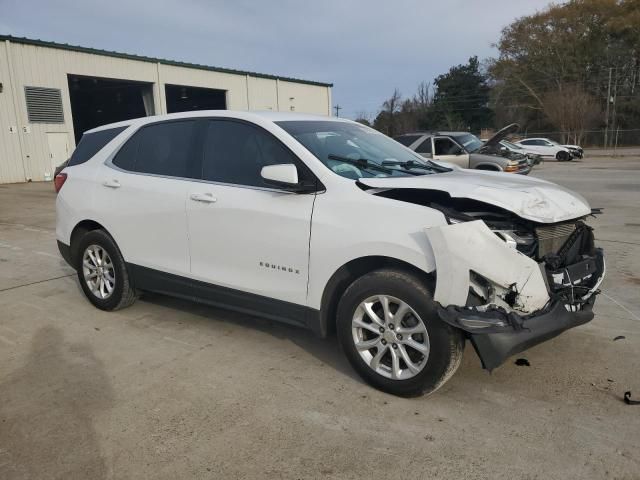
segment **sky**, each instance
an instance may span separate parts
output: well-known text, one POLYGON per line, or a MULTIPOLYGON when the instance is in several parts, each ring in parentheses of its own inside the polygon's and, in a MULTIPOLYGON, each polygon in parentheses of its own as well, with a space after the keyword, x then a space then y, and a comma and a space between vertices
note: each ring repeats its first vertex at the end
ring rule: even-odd
POLYGON ((319 1, 273 0, 147 0, 0 0, 0 33, 169 59, 333 83, 333 105, 341 105, 340 116, 351 118, 364 112, 372 117, 397 87, 404 97, 413 96, 420 81, 432 82, 436 76, 476 54, 481 60, 497 54, 493 44, 499 40, 501 30, 516 18, 544 9, 549 0, 368 0, 323 0, 319 1))

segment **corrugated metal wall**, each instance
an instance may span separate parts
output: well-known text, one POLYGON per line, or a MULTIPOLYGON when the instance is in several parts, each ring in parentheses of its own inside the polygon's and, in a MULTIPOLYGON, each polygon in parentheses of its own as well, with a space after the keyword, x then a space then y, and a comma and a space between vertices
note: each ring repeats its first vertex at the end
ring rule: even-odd
POLYGON ((280 80, 189 68, 34 45, 11 42, 7 40, 0 47, 0 81, 3 85, 3 90, 0 94, 0 183, 22 182, 27 180, 40 181, 53 174, 46 134, 52 132, 66 133, 71 147, 75 146, 67 74, 112 78, 153 83, 155 109, 158 114, 166 113, 164 83, 227 90, 227 108, 237 110, 269 110, 292 111, 331 115, 330 86, 311 85, 280 80), (64 123, 50 124, 28 122, 24 86, 56 88, 62 91, 64 123))

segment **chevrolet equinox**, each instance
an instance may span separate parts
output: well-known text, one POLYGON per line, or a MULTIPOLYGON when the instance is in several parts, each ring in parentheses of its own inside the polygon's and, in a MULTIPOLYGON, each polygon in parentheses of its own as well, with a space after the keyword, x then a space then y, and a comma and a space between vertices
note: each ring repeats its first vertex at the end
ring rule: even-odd
POLYGON ((57 240, 62 257, 75 269, 84 294, 100 310, 116 310, 132 304, 142 291, 159 292, 310 328, 321 337, 334 333, 353 368, 372 386, 397 395, 410 396, 434 392, 457 371, 466 339, 472 343, 485 369, 495 369, 510 356, 593 319, 592 309, 605 269, 603 256, 585 219, 593 212, 582 196, 543 180, 495 172, 471 171, 425 158, 371 128, 343 119, 288 113, 201 111, 135 119, 86 131, 64 170, 56 176, 57 240))

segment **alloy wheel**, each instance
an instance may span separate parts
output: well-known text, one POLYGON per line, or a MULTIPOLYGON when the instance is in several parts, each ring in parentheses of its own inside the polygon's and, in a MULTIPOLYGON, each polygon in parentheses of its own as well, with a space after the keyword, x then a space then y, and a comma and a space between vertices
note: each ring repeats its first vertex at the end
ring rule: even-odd
POLYGON ((108 253, 103 247, 94 244, 87 247, 83 254, 82 267, 84 280, 87 286, 94 296, 100 299, 105 300, 111 296, 114 290, 116 283, 114 265, 108 253))
POLYGON ((354 344, 360 356, 371 369, 382 376, 396 380, 405 380, 413 377, 420 373, 426 365, 430 350, 429 337, 425 324, 418 314, 405 302, 395 297, 384 295, 376 295, 366 299, 359 304, 354 313, 352 320, 352 332, 354 344))

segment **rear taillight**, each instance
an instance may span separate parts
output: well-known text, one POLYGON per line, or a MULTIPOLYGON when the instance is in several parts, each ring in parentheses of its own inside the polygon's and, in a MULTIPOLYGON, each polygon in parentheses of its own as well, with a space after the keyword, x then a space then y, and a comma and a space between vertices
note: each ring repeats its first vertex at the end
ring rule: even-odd
POLYGON ((54 181, 54 187, 57 194, 61 189, 65 182, 67 178, 67 174, 65 173, 60 173, 55 176, 54 181))

